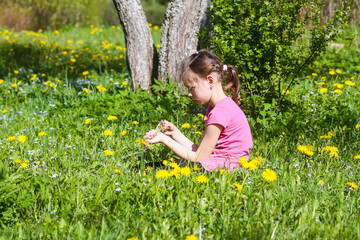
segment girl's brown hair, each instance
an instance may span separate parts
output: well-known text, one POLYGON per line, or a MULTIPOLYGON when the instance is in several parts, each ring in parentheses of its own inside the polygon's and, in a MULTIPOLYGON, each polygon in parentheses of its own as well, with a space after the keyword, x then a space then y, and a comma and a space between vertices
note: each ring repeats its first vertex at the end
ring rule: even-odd
POLYGON ((209 51, 205 50, 200 50, 189 57, 183 61, 182 66, 182 70, 181 79, 184 80, 185 75, 188 70, 190 70, 199 75, 200 77, 205 78, 210 74, 214 72, 218 73, 221 82, 224 82, 224 76, 225 78, 225 85, 223 85, 224 92, 225 91, 231 90, 233 100, 238 104, 240 104, 240 93, 241 87, 236 69, 233 65, 227 66, 227 71, 224 71, 224 65, 220 59, 213 53, 209 51))

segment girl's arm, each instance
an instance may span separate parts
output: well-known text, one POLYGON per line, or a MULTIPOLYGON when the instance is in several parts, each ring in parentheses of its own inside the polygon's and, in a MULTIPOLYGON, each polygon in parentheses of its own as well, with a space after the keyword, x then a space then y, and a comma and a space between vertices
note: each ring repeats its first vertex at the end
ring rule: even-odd
POLYGON ((210 124, 205 129, 203 138, 199 146, 196 150, 192 150, 181 144, 170 137, 162 133, 150 132, 152 133, 145 136, 146 141, 150 143, 156 143, 161 142, 171 149, 175 154, 184 159, 194 162, 204 160, 210 156, 215 146, 218 139, 223 128, 221 125, 215 124, 210 124))
POLYGON ((198 149, 198 145, 195 144, 189 139, 172 123, 165 120, 161 120, 159 124, 162 128, 162 132, 166 135, 171 136, 174 140, 187 149, 192 151, 196 151, 198 149))
POLYGON ((181 131, 177 129, 172 136, 175 141, 186 148, 187 149, 193 151, 197 151, 197 150, 199 146, 194 143, 184 135, 181 131))

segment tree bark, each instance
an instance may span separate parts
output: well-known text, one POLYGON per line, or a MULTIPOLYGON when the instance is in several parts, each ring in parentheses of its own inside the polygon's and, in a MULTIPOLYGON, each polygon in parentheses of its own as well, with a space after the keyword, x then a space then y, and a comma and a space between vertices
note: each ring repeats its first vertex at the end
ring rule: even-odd
POLYGON ((133 82, 133 89, 135 90, 140 87, 144 90, 148 90, 151 84, 153 78, 157 78, 157 66, 158 56, 153 41, 146 17, 141 4, 140 0, 113 0, 116 9, 124 32, 126 44, 126 53, 127 57, 126 59, 129 72, 133 82))
MULTIPOLYGON (((171 0, 166 11, 162 27, 163 30, 161 39, 160 58, 158 72, 160 81, 167 81, 170 77, 172 81, 180 82, 180 72, 181 62, 187 57, 197 51, 199 41, 198 32, 207 20, 206 13, 207 10, 210 5, 210 0, 171 0)), ((181 89, 185 88, 182 83, 180 83, 181 89)))

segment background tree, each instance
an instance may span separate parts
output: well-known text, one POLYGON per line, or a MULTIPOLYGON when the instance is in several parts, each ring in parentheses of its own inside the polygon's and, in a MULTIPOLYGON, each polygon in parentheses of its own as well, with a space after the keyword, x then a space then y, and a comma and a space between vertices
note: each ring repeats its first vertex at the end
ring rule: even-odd
POLYGON ((125 33, 126 42, 128 67, 134 84, 134 90, 140 86, 143 89, 149 89, 152 79, 158 76, 160 81, 166 81, 169 77, 174 81, 179 81, 179 67, 182 60, 197 50, 199 40, 198 33, 201 27, 206 21, 206 11, 210 4, 210 0, 189 1, 183 0, 171 0, 166 11, 164 21, 162 26, 163 30, 161 41, 161 46, 160 59, 158 56, 152 41, 149 27, 146 21, 145 14, 142 8, 139 0, 113 0, 125 33), (156 66, 159 61, 159 67, 156 66))
POLYGON ((158 59, 149 27, 147 22, 146 17, 141 5, 140 0, 113 0, 114 3, 117 10, 122 27, 124 32, 126 43, 127 65, 133 81, 133 87, 135 91, 139 86, 143 89, 149 89, 152 79, 157 77, 154 69, 154 65, 157 66, 157 59, 158 59))

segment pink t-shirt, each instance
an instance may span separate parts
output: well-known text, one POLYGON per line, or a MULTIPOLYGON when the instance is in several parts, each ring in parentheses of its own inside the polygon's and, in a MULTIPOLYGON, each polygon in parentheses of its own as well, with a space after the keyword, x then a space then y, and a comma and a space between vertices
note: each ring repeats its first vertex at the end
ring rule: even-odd
POLYGON ((229 97, 227 97, 219 101, 214 107, 214 108, 209 105, 204 119, 207 126, 211 124, 218 124, 224 127, 220 134, 219 138, 210 157, 201 161, 200 162, 205 169, 209 171, 215 170, 218 168, 226 168, 232 171, 235 167, 239 166, 239 158, 243 156, 248 159, 250 150, 253 144, 251 132, 246 116, 237 104, 229 97))

